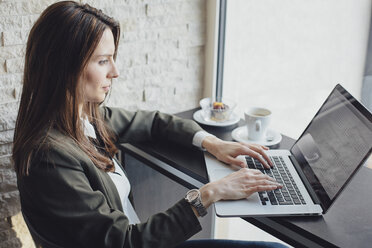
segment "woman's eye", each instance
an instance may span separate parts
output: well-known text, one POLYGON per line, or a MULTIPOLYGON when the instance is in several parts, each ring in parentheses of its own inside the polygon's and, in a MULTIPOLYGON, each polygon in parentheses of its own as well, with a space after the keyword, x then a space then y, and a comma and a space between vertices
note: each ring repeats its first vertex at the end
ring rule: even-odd
POLYGON ((102 65, 106 64, 110 61, 106 60, 102 60, 98 62, 100 63, 98 64, 102 65))

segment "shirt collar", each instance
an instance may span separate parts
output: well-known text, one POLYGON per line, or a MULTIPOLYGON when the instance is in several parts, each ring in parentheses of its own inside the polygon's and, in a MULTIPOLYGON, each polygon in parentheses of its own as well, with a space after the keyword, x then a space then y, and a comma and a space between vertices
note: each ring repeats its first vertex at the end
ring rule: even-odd
POLYGON ((89 137, 96 139, 97 138, 95 130, 93 126, 89 121, 87 118, 84 118, 83 120, 82 118, 84 130, 84 134, 89 137))

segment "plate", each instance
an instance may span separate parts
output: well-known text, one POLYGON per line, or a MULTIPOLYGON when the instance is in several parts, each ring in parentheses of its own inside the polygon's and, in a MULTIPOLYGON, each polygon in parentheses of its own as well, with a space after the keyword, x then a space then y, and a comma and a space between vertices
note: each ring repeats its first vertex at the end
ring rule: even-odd
POLYGON ((268 128, 267 135, 266 134, 267 139, 265 140, 249 140, 248 137, 248 131, 246 126, 242 126, 237 128, 232 131, 232 138, 237 141, 240 142, 249 143, 253 143, 266 146, 273 146, 279 143, 282 139, 282 137, 280 133, 276 131, 269 129, 268 128))
POLYGON ((210 120, 205 120, 203 116, 202 115, 202 110, 197 110, 193 115, 193 119, 199 123, 202 124, 210 126, 214 126, 223 127, 232 125, 238 123, 240 119, 239 116, 234 113, 232 113, 228 121, 218 122, 210 120))

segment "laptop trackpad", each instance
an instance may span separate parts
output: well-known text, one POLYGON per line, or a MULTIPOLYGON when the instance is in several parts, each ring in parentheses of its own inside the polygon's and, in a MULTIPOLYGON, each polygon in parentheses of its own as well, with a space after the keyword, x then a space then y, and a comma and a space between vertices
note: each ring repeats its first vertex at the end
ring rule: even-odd
POLYGON ((238 169, 235 169, 231 167, 227 167, 225 168, 215 169, 211 170, 209 174, 209 178, 211 182, 216 181, 236 171, 238 171, 238 169))

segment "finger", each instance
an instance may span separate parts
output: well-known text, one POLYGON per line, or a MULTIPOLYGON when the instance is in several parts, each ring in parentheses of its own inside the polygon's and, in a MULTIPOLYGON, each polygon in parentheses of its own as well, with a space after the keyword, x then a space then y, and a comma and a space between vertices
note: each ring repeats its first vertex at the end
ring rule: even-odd
POLYGON ((247 171, 245 172, 251 173, 253 175, 264 175, 260 170, 256 169, 255 169, 246 168, 247 171))
POLYGON ((273 178, 267 175, 263 174, 260 175, 258 174, 253 176, 256 178, 254 179, 258 180, 265 179, 265 180, 269 180, 273 182, 275 182, 277 181, 273 178))
MULTIPOLYGON (((272 162, 268 155, 265 152, 262 147, 264 146, 258 146, 260 147, 253 146, 251 149, 258 153, 260 155, 265 159, 265 162, 269 162, 267 163, 271 166, 267 167, 265 168, 269 168, 273 166, 272 162)), ((262 162, 261 159, 260 161, 262 162)))
POLYGON ((251 144, 249 145, 260 149, 268 150, 269 148, 265 146, 257 144, 251 144))
POLYGON ((236 165, 242 168, 243 168, 247 167, 245 163, 242 161, 240 159, 229 156, 228 155, 226 163, 227 162, 229 164, 236 165))
POLYGON ((263 151, 262 155, 266 161, 267 161, 271 168, 272 166, 273 168, 273 164, 271 160, 267 154, 263 151))
POLYGON ((246 195, 249 196, 254 193, 256 192, 269 191, 274 190, 280 188, 280 186, 276 185, 257 185, 252 187, 251 187, 247 190, 246 191, 246 195))
POLYGON ((256 188, 258 188, 258 192, 263 191, 270 191, 281 188, 283 186, 279 185, 261 185, 256 188))
POLYGON ((270 148, 265 146, 261 146, 261 148, 265 150, 269 150, 270 148))
POLYGON ((252 154, 251 157, 258 159, 264 167, 270 169, 271 167, 263 157, 258 153, 254 151, 251 151, 252 154))
POLYGON ((256 180, 258 181, 254 184, 258 186, 263 185, 274 185, 278 186, 279 184, 277 182, 269 180, 265 178, 266 179, 256 180))
POLYGON ((270 148, 263 145, 255 144, 247 144, 247 145, 250 149, 252 146, 266 150, 269 150, 270 148))

